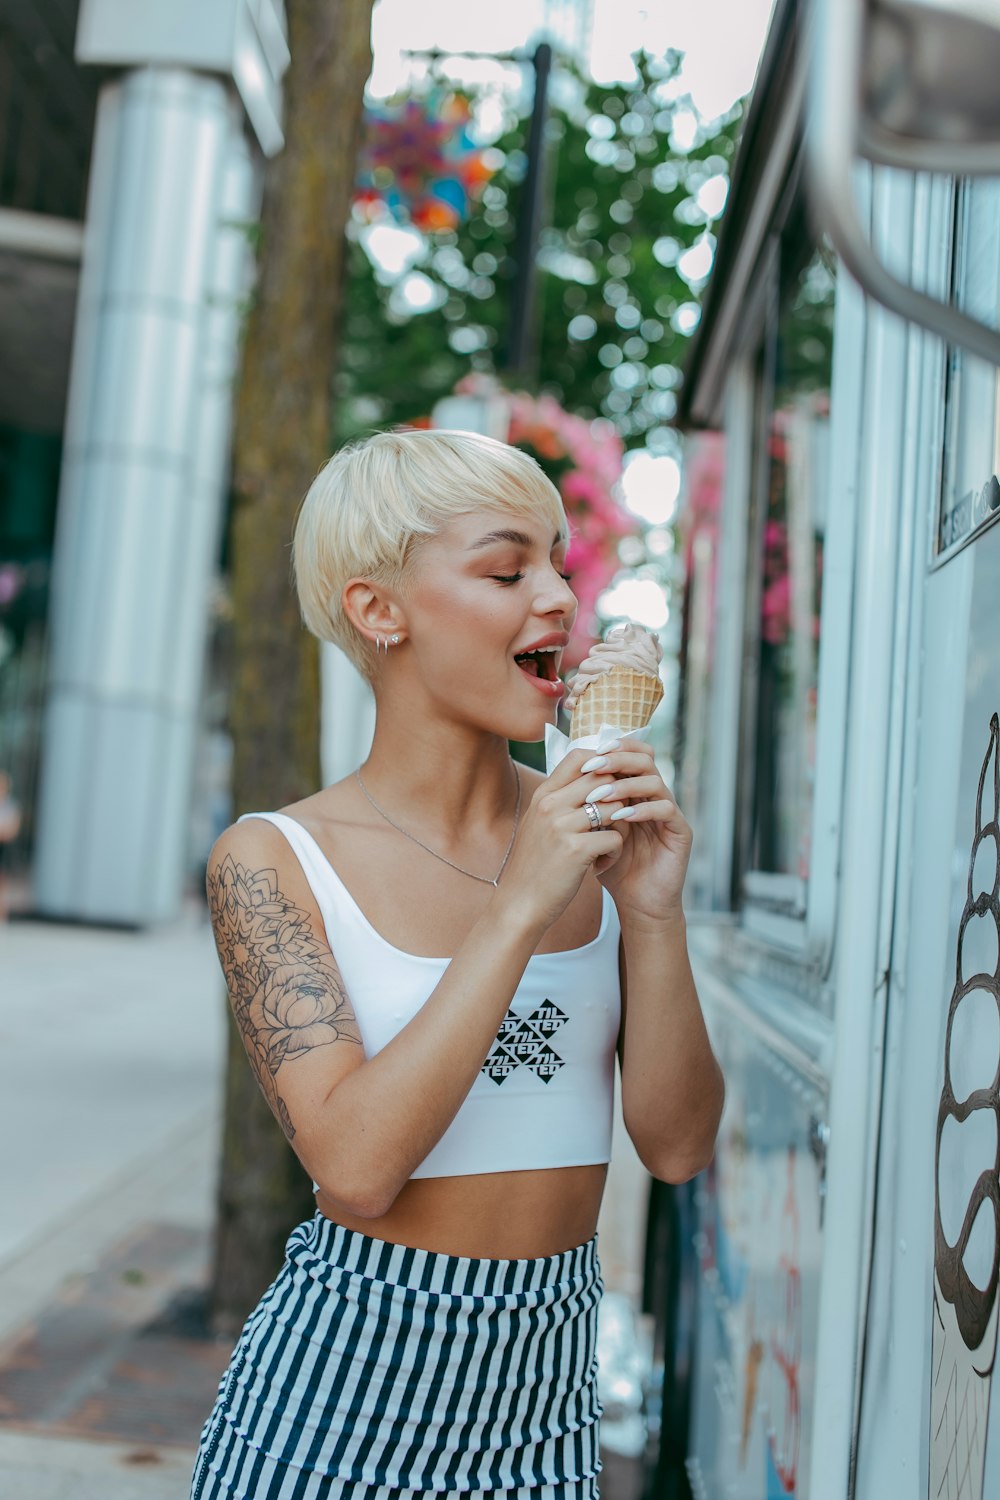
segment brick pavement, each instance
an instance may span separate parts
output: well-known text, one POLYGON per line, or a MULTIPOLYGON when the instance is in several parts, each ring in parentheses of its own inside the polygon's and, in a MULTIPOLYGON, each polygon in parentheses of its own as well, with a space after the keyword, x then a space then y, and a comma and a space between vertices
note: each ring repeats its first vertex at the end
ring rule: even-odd
POLYGON ((190 1450, 195 1446, 233 1342, 211 1337, 205 1319, 209 1234, 173 1224, 142 1225, 107 1253, 93 1273, 64 1287, 50 1305, 0 1348, 0 1432, 14 1427, 40 1436, 113 1439, 147 1448, 166 1445, 190 1450))

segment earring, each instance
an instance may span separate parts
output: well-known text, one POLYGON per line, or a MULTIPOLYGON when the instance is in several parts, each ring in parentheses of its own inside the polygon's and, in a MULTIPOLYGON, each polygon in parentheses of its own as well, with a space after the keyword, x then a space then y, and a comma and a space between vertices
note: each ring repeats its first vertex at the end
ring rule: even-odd
POLYGON ((377 635, 375 639, 376 649, 376 655, 378 656, 382 648, 383 644, 381 637, 377 635))
POLYGON ((399 640, 398 634, 393 634, 391 638, 391 644, 394 645, 398 644, 399 640))

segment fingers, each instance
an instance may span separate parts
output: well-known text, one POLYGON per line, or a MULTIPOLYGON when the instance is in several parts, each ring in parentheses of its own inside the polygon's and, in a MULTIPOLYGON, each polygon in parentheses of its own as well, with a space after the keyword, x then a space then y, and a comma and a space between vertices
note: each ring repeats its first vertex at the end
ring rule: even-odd
POLYGON ((643 742, 635 742, 625 739, 600 752, 590 749, 572 749, 560 762, 543 783, 547 790, 555 791, 569 785, 581 774, 587 774, 593 770, 608 769, 614 774, 620 771, 639 769, 643 764, 650 765, 653 760, 653 750, 643 742))
MULTIPOLYGON (((659 775, 655 774, 635 777, 621 777, 611 784, 611 789, 605 795, 609 800, 612 795, 619 800, 626 801, 649 798, 670 798, 670 794, 659 775)), ((590 794, 583 800, 594 800, 594 794, 590 794)), ((600 787, 594 790, 600 792, 600 787)), ((599 801, 605 799, 598 797, 599 801)))
POLYGON ((612 826, 611 820, 614 813, 626 805, 619 800, 613 801, 601 801, 591 804, 585 803, 580 810, 584 815, 581 820, 578 813, 574 815, 574 825, 580 827, 584 831, 595 831, 606 830, 612 826), (588 810, 592 807, 593 811, 588 810))
POLYGON ((588 839, 587 852, 596 864, 612 855, 608 863, 612 863, 620 855, 623 844, 623 832, 616 827, 601 833, 594 832, 587 835, 588 839))
POLYGON ((669 821, 674 804, 670 792, 656 769, 652 749, 643 742, 597 754, 583 750, 570 751, 544 785, 544 797, 554 813, 568 804, 574 809, 572 827, 585 830, 596 829, 596 824, 580 820, 578 814, 588 803, 600 809, 603 828, 611 829, 613 820, 619 826, 627 805, 656 808, 645 814, 641 821, 669 821))
POLYGON ((625 805, 614 817, 614 824, 616 828, 623 825, 643 822, 658 823, 682 838, 691 837, 691 830, 676 804, 669 797, 625 805))
POLYGON ((539 791, 543 789, 552 792, 562 789, 572 784, 578 779, 585 764, 594 758, 595 751, 580 749, 569 752, 540 786, 539 791))

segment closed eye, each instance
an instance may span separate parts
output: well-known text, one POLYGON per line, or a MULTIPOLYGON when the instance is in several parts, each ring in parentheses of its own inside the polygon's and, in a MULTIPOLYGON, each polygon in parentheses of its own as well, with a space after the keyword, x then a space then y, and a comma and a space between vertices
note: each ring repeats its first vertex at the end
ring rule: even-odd
MULTIPOLYGON (((489 575, 492 579, 506 585, 511 585, 521 580, 525 575, 522 573, 517 573, 513 575, 489 575)), ((569 573, 563 573, 561 572, 559 576, 568 583, 571 582, 573 575, 569 573)))

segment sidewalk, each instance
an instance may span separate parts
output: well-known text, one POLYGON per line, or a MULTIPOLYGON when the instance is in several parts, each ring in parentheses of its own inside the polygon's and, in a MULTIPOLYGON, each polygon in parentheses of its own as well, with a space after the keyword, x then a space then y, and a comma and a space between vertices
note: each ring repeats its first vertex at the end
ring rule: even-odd
POLYGON ((187 1494, 193 1449, 229 1349, 187 1334, 182 1313, 205 1284, 213 1216, 225 1034, 224 994, 205 909, 192 901, 179 922, 156 932, 136 934, 14 920, 0 928, 0 1165, 5 1209, 0 1229, 0 1494, 11 1500, 165 1500, 187 1494))
MULTIPOLYGON (((204 1334, 205 1291, 210 1263, 225 1047, 225 996, 205 909, 193 899, 177 923, 155 932, 133 934, 15 920, 0 926, 0 1174, 5 1188, 0 1237, 0 1494, 7 1500, 170 1500, 186 1497, 197 1438, 230 1348, 204 1334)), ((645 1180, 619 1122, 612 1170, 599 1232, 606 1286, 634 1297, 638 1291, 645 1180)), ((635 1491, 629 1463, 615 1481, 616 1456, 606 1455, 605 1500, 627 1500, 635 1491)))

